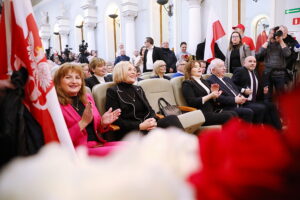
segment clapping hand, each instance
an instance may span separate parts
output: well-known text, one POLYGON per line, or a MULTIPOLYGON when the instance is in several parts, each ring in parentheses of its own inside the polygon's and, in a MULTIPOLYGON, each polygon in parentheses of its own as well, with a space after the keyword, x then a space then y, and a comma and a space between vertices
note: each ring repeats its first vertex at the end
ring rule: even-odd
POLYGON ((157 123, 155 119, 153 118, 149 118, 147 119, 139 125, 140 130, 145 130, 149 131, 155 128, 156 126, 157 128, 157 123))
POLYGON ((215 83, 213 84, 211 84, 211 90, 212 92, 217 91, 219 91, 220 86, 218 85, 220 84, 215 83))
POLYGON ((91 103, 89 102, 86 106, 82 115, 82 119, 79 121, 79 125, 81 131, 82 130, 93 120, 93 116, 92 107, 91 103))
POLYGON ((117 120, 121 113, 121 109, 117 109, 113 111, 112 112, 112 108, 108 108, 110 109, 102 115, 101 125, 102 124, 104 126, 106 126, 113 123, 113 122, 117 120))

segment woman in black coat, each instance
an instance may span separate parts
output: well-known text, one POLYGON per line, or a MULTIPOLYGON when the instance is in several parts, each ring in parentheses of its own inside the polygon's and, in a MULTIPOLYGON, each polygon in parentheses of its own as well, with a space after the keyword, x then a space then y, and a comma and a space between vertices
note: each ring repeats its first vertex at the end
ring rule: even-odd
POLYGON ((163 128, 171 126, 182 128, 182 126, 177 116, 168 116, 162 119, 158 119, 154 111, 151 107, 147 99, 143 90, 140 86, 133 85, 136 80, 136 69, 130 62, 126 61, 121 61, 114 67, 113 76, 113 80, 116 84, 114 87, 108 88, 106 96, 106 108, 120 108, 122 112, 118 119, 114 124, 120 126, 120 134, 119 132, 120 139, 127 133, 134 130, 138 130, 145 134, 158 126, 163 128))
POLYGON ((202 80, 202 74, 205 70, 205 66, 201 67, 200 63, 197 61, 191 61, 186 64, 185 69, 185 79, 182 84, 182 91, 188 106, 194 107, 201 110, 203 112, 205 119, 204 125, 215 125, 222 124, 229 120, 232 117, 238 115, 233 111, 224 111, 221 109, 216 109, 217 98, 222 94, 221 90, 220 92, 218 84, 214 84, 210 86, 203 78, 202 80))

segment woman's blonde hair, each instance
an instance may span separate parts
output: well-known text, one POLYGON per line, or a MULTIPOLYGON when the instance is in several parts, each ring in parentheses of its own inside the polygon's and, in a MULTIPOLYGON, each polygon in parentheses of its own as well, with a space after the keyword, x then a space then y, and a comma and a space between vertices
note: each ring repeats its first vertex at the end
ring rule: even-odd
POLYGON ((160 66, 166 65, 165 61, 161 60, 156 60, 153 65, 153 75, 160 75, 158 74, 160 66))
POLYGON ((89 68, 91 73, 93 73, 93 71, 96 67, 100 65, 101 66, 106 65, 106 63, 104 59, 95 57, 96 58, 93 58, 89 64, 89 68))
POLYGON ((184 79, 187 80, 192 80, 192 76, 191 73, 193 66, 194 68, 197 62, 200 66, 201 66, 200 62, 196 60, 191 60, 185 64, 184 79))
POLYGON ((61 81, 69 72, 73 72, 78 73, 81 79, 82 83, 81 87, 78 93, 78 96, 82 103, 86 104, 87 102, 86 92, 85 87, 84 74, 81 66, 77 64, 67 63, 66 63, 62 65, 61 66, 56 72, 54 76, 54 83, 58 98, 60 104, 64 105, 71 104, 72 102, 72 100, 70 96, 65 93, 61 87, 61 81))
POLYGON ((113 82, 118 83, 125 82, 127 78, 128 72, 129 67, 132 66, 134 69, 135 67, 128 61, 122 61, 115 65, 115 66, 113 70, 113 82))

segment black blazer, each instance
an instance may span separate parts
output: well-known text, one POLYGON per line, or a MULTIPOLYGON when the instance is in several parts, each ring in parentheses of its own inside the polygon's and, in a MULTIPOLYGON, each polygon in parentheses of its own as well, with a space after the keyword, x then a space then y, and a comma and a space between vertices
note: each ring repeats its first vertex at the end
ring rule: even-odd
POLYGON ((156 118, 155 112, 150 105, 147 99, 143 90, 140 86, 132 85, 134 89, 135 93, 135 102, 129 97, 128 92, 129 91, 128 87, 124 87, 121 83, 107 89, 106 98, 106 106, 107 111, 111 106, 113 110, 120 108, 121 110, 121 114, 118 119, 113 123, 121 127, 119 128, 126 133, 133 130, 139 130, 139 124, 143 122, 146 119, 151 118, 156 118), (136 100, 143 104, 146 109, 141 110, 137 110, 136 105, 136 100), (144 117, 143 119, 136 117, 143 115, 144 117))
MULTIPOLYGON (((171 77, 164 75, 163 74, 163 78, 169 80, 171 80, 171 77)), ((150 76, 151 79, 159 78, 161 78, 157 75, 153 76, 150 76)))
MULTIPOLYGON (((85 83, 87 87, 88 86, 92 91, 92 88, 96 85, 100 83, 97 78, 97 77, 93 75, 90 77, 85 79, 85 83)), ((111 76, 105 76, 104 78, 105 82, 111 82, 112 80, 111 76)))
MULTIPOLYGON (((157 60, 163 60, 163 54, 161 48, 157 47, 154 46, 153 49, 152 60, 153 58, 153 63, 157 60)), ((143 72, 153 71, 151 70, 147 70, 146 67, 147 59, 148 49, 146 49, 144 55, 143 70, 143 72)))
MULTIPOLYGON (((212 99, 202 104, 202 98, 207 95, 208 95, 207 91, 199 84, 194 80, 184 80, 182 84, 182 92, 185 99, 188 105, 189 106, 194 107, 198 109, 200 109, 204 112, 213 112, 214 110, 214 103, 212 99)), ((210 86, 208 82, 201 78, 201 80, 209 89, 210 87, 210 86)))
MULTIPOLYGON (((237 107, 237 105, 235 102, 235 96, 231 91, 217 76, 213 75, 211 75, 207 80, 210 84, 217 83, 219 84, 220 88, 221 91, 222 89, 222 93, 220 96, 217 100, 221 105, 224 108, 230 109, 234 107, 237 107)), ((227 83, 225 84, 230 84, 235 92, 238 93, 240 93, 238 88, 233 82, 230 78, 224 76, 223 81, 227 83)))
MULTIPOLYGON (((240 92, 242 88, 246 88, 251 86, 251 78, 249 74, 248 70, 246 67, 242 67, 237 69, 236 69, 232 77, 232 80, 234 83, 239 89, 240 92)), ((258 88, 256 96, 256 99, 261 99, 263 95, 263 87, 262 82, 258 77, 258 75, 256 71, 254 71, 256 77, 258 81, 258 88)))
MULTIPOLYGON (((205 45, 205 41, 201 43, 200 42, 197 46, 196 53, 196 59, 199 60, 204 60, 205 45)), ((217 43, 215 43, 214 48, 215 53, 215 57, 221 59, 221 60, 225 61, 225 56, 220 49, 217 43)))

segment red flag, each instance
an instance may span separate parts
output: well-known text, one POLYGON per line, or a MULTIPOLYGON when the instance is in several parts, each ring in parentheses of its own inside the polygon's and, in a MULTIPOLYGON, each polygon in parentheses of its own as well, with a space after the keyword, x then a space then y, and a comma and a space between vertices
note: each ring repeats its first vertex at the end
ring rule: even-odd
MULTIPOLYGON (((220 21, 212 9, 210 9, 210 14, 209 14, 207 27, 206 38, 205 46, 204 59, 205 60, 209 62, 213 59, 215 58, 215 52, 214 47, 216 42, 217 44, 224 35, 225 37, 225 32, 220 21)), ((220 47, 223 45, 219 46, 220 47)))
POLYGON ((259 50, 262 45, 266 42, 268 38, 265 30, 261 32, 258 36, 256 42, 256 52, 259 50))
POLYGON ((28 79, 25 88, 25 97, 23 102, 41 126, 44 134, 45 143, 56 141, 69 148, 74 154, 74 148, 59 105, 55 89, 52 80, 51 74, 39 35, 38 30, 33 14, 31 2, 28 0, 17 1, 19 0, 5 0, 0 25, 1 29, 0 32, 0 62, 1 66, 0 71, 0 79, 4 79, 8 77, 9 74, 23 66, 28 70, 28 79))

